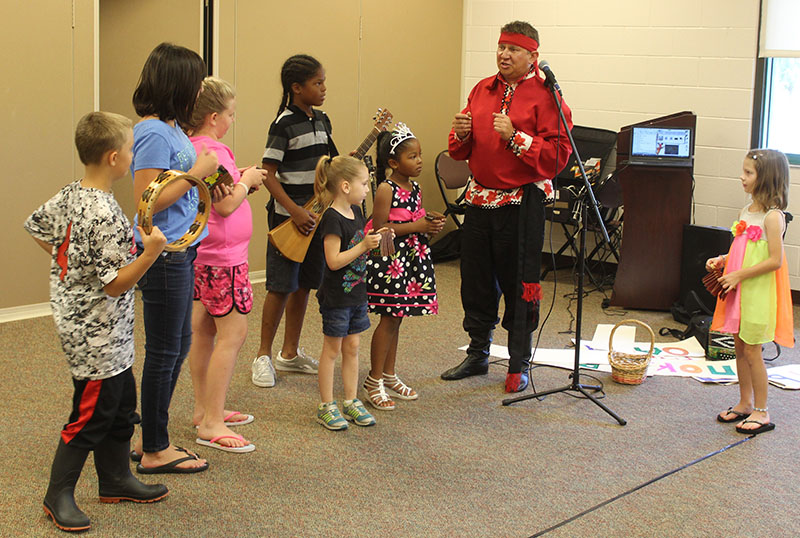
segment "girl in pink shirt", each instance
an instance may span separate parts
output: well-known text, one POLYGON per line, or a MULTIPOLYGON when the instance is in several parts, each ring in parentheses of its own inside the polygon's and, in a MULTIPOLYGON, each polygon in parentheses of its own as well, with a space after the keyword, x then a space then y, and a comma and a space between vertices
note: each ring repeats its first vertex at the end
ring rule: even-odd
POLYGON ((211 208, 208 224, 209 234, 199 246, 195 263, 194 307, 192 318, 193 339, 189 360, 195 396, 194 424, 198 427, 196 443, 229 452, 252 452, 256 447, 240 435, 235 434, 229 427, 253 422, 253 416, 223 409, 238 352, 246 339, 247 327, 246 315, 252 309, 252 288, 249 280, 248 247, 252 232, 252 213, 246 196, 258 188, 267 172, 254 167, 240 170, 236 167, 232 151, 220 141, 235 120, 235 92, 230 84, 218 78, 206 77, 194 110, 190 139, 197 149, 204 147, 217 154, 219 164, 234 180, 230 193, 211 208))

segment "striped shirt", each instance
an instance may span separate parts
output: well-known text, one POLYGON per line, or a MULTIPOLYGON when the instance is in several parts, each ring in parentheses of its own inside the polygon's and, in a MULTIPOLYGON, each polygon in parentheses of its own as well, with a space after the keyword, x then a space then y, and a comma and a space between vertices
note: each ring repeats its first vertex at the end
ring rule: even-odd
MULTIPOLYGON (((309 117, 302 109, 293 104, 282 112, 270 126, 266 145, 262 161, 278 165, 277 177, 286 192, 298 205, 302 205, 310 199, 313 194, 313 187, 315 176, 315 169, 320 157, 327 155, 334 156, 338 154, 330 136, 331 128, 331 121, 324 112, 312 109, 313 117, 309 117)), ((275 208, 277 214, 288 216, 289 212, 276 201, 275 208)))

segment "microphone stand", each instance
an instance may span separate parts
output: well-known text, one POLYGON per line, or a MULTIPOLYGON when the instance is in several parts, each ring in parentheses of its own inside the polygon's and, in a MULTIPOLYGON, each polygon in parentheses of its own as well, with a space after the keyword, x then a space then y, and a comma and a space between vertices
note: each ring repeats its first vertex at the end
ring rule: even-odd
MULTIPOLYGON (((503 407, 522 401, 562 392, 578 392, 598 406, 615 419, 621 425, 628 423, 591 394, 588 390, 597 391, 602 387, 594 385, 588 385, 580 383, 580 357, 582 316, 586 246, 586 226, 588 215, 587 203, 583 203, 580 213, 580 242, 578 256, 578 288, 575 337, 575 348, 573 369, 569 377, 571 381, 569 385, 554 389, 502 400, 503 407)), ((569 140, 585 186, 585 190, 589 198, 600 230, 603 236, 604 243, 610 245, 610 239, 600 214, 597 202, 584 168, 583 163, 563 112, 561 104, 554 84, 546 82, 556 103, 561 121, 569 140)))

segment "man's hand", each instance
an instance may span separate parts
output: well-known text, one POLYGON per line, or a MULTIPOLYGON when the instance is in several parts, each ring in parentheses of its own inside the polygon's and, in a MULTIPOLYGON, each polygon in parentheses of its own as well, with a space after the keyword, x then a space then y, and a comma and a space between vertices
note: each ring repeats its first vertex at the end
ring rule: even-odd
POLYGON ((452 127, 457 137, 462 140, 470 135, 472 128, 472 120, 471 113, 469 112, 466 114, 459 113, 454 116, 452 127))
POLYGON ((501 139, 505 141, 509 140, 513 134, 514 128, 510 119, 507 115, 499 113, 493 113, 494 121, 493 129, 500 134, 501 139))

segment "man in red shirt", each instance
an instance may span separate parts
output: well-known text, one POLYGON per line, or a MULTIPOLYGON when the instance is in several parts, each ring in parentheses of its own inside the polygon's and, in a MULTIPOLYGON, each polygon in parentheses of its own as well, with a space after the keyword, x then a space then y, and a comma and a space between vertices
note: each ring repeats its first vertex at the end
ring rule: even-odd
MULTIPOLYGON (((544 232, 544 202, 552 197, 552 179, 566 164, 572 149, 559 117, 557 105, 537 70, 539 33, 528 22, 514 21, 502 27, 496 57, 499 72, 479 82, 471 91, 466 108, 455 116, 449 138, 448 152, 455 159, 468 161, 473 176, 468 186, 465 198, 467 205, 462 233, 461 270, 461 297, 465 314, 463 326, 471 338, 466 358, 458 365, 444 372, 441 379, 454 380, 488 373, 489 348, 497 321, 500 296, 504 296, 505 308, 502 325, 508 332, 510 361, 505 386, 507 393, 526 389, 533 331, 537 327, 541 290, 539 279, 544 232)), ((571 112, 564 102, 560 104, 571 130, 571 112)))

